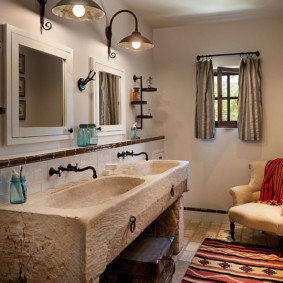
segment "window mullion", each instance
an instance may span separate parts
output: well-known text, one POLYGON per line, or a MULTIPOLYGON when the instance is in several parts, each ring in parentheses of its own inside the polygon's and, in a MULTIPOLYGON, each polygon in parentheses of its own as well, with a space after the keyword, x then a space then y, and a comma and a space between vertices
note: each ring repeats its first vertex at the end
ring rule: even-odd
POLYGON ((217 69, 217 73, 218 95, 218 126, 220 127, 222 123, 222 70, 219 66, 217 69))
POLYGON ((230 122, 230 75, 227 75, 227 121, 230 122))

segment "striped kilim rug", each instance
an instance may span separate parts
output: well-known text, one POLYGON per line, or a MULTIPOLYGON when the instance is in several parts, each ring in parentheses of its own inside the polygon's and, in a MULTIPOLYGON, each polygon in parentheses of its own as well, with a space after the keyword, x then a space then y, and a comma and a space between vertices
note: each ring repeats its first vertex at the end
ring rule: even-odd
POLYGON ((260 246, 229 242, 206 238, 195 255, 183 279, 182 283, 189 282, 229 282, 234 283, 245 282, 249 283, 256 282, 283 282, 283 257, 279 258, 279 253, 277 249, 260 246))

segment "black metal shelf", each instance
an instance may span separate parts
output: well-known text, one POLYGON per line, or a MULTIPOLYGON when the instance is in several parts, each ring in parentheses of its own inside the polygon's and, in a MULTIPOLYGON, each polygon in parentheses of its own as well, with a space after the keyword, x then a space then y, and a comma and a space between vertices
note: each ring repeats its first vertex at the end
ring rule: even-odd
POLYGON ((143 104, 147 104, 147 101, 132 101, 131 104, 139 105, 143 104))
POLYGON ((156 92, 157 90, 157 88, 142 88, 142 91, 145 92, 156 92))
POLYGON ((139 104, 140 106, 140 115, 136 116, 136 117, 140 119, 140 126, 136 128, 143 130, 143 119, 151 119, 154 117, 150 115, 144 115, 143 112, 143 105, 148 103, 145 101, 143 101, 143 92, 153 92, 157 91, 157 88, 147 87, 149 88, 143 88, 142 85, 142 76, 138 77, 135 75, 134 74, 133 79, 135 83, 138 80, 140 80, 140 90, 141 100, 136 103, 136 102, 131 104, 139 104))
POLYGON ((153 117, 154 116, 146 115, 140 115, 136 116, 137 118, 146 119, 152 119, 153 117))

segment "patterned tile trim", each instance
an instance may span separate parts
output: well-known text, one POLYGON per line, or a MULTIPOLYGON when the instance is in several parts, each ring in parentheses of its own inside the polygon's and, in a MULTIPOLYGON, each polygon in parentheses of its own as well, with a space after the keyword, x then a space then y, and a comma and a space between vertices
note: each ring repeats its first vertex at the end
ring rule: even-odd
POLYGON ((52 152, 43 154, 33 155, 23 157, 1 160, 0 161, 0 169, 21 165, 38 162, 55 159, 70 156, 104 150, 120 147, 136 144, 148 142, 165 139, 165 136, 160 136, 156 137, 148 138, 144 138, 137 140, 131 140, 102 145, 83 147, 79 147, 75 149, 72 149, 61 151, 52 152))

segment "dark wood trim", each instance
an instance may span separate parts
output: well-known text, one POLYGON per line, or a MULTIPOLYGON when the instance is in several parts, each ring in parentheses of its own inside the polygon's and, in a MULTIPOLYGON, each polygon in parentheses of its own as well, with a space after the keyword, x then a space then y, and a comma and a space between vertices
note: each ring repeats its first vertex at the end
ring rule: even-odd
POLYGON ((224 214, 228 214, 228 211, 220 210, 211 209, 199 208, 188 207, 184 207, 184 210, 191 211, 204 212, 215 213, 224 214))
POLYGON ((135 144, 150 142, 158 140, 162 140, 166 138, 163 136, 159 136, 155 137, 147 138, 143 138, 136 140, 130 140, 102 145, 82 147, 75 148, 47 153, 35 155, 31 153, 31 155, 27 156, 20 157, 8 159, 1 159, 0 155, 0 169, 16 166, 39 162, 49 160, 70 156, 104 150, 112 149, 114 148, 127 146, 135 144))
POLYGON ((239 74, 239 68, 218 67, 217 70, 214 70, 214 76, 217 76, 217 83, 218 87, 217 92, 217 97, 214 99, 218 101, 218 121, 215 121, 215 127, 218 128, 237 128, 237 121, 230 121, 230 101, 234 99, 239 99, 236 97, 231 97, 230 94, 230 76, 239 74), (223 99, 227 101, 227 121, 222 121, 222 103, 223 99), (227 76, 227 97, 223 97, 222 94, 222 78, 223 76, 227 76))

